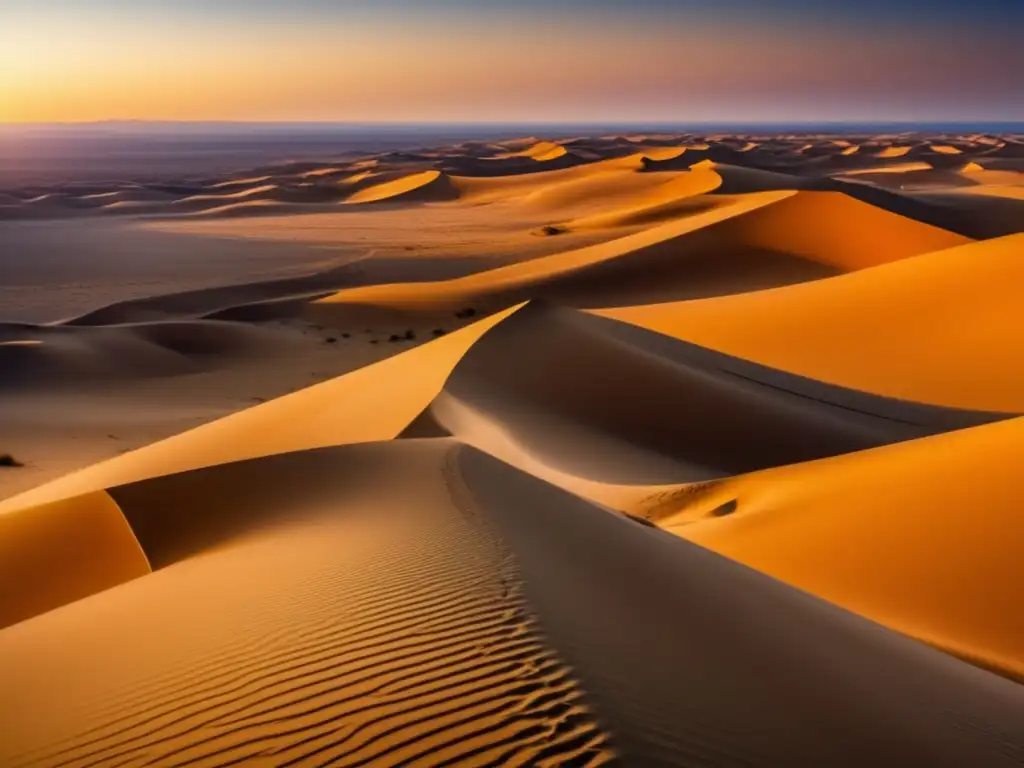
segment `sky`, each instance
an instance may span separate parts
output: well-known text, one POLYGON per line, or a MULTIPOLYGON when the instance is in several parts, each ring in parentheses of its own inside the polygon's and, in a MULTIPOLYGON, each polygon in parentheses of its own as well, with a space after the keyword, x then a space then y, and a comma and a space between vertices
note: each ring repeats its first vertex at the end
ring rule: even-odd
POLYGON ((411 122, 635 122, 1024 121, 1024 0, 630 0, 4 0, 0 0, 0 123, 172 120, 411 122))

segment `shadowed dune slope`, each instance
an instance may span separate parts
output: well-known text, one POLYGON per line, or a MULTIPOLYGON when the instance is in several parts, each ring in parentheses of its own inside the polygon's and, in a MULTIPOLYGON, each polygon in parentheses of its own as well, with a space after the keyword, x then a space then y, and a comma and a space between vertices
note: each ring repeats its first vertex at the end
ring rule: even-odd
POLYGON ((1021 205, 1016 201, 992 195, 967 193, 967 189, 980 190, 986 187, 960 187, 954 190, 893 190, 875 185, 837 178, 835 182, 841 191, 878 208, 952 231, 974 239, 989 239, 1022 232, 1021 205))
POLYGON ((702 480, 852 451, 989 421, 994 415, 925 407, 876 397, 788 375, 625 324, 571 310, 530 303, 487 332, 457 363, 439 395, 406 434, 450 434, 511 464, 583 496, 615 507, 628 486, 702 480))
POLYGON ((1024 412, 1024 356, 1013 353, 1022 332, 1020 307, 1024 292, 1024 235, 1016 235, 929 254, 810 284, 705 301, 602 310, 602 314, 776 368, 845 386, 900 398, 957 407, 1018 413, 1024 412))
POLYGON ((591 498, 613 503, 617 486, 687 482, 817 458, 986 422, 1001 415, 928 407, 876 397, 787 374, 616 321, 533 302, 499 314, 378 363, 76 472, 0 503, 0 511, 45 503, 157 476, 269 454, 323 446, 391 439, 401 435, 453 434, 508 461, 591 498))
POLYGON ((492 316, 437 340, 343 376, 238 413, 71 474, 40 487, 0 502, 0 512, 74 496, 161 475, 270 454, 324 446, 395 438, 437 394, 457 361, 480 336, 508 313, 492 316))
POLYGON ((0 629, 146 574, 150 571, 147 560, 120 510, 108 494, 99 491, 86 496, 25 509, 0 515, 0 629))
POLYGON ((1024 689, 985 671, 976 669, 675 537, 606 512, 474 451, 460 453, 461 475, 480 514, 486 514, 516 557, 528 602, 536 609, 539 626, 573 669, 627 765, 717 766, 1016 765, 1024 758, 1024 689))
POLYGON ((576 306, 621 305, 726 294, 800 282, 970 242, 967 238, 880 210, 837 193, 777 191, 734 197, 731 203, 613 241, 447 281, 371 286, 346 290, 314 303, 310 314, 325 321, 346 313, 358 315, 356 308, 416 312, 453 308, 479 302, 496 308, 532 298, 545 298, 576 306))
POLYGON ((208 320, 192 320, 91 327, 0 324, 0 391, 22 392, 28 389, 73 388, 89 382, 105 382, 163 377, 195 372, 214 365, 224 365, 228 360, 270 354, 282 344, 270 331, 255 327, 208 320))
POLYGON ((1024 569, 1019 556, 1024 543, 1021 515, 1020 457, 1024 448, 1024 420, 1017 419, 807 464, 784 467, 715 483, 705 489, 685 489, 647 500, 648 514, 669 530, 835 603, 985 667, 1024 682, 1024 620, 1018 608, 1024 569), (727 516, 715 516, 725 504, 734 508, 727 516))
MULTIPOLYGON (((693 172, 715 172, 722 180, 719 191, 723 194, 741 194, 777 190, 795 190, 812 188, 820 182, 791 174, 714 162, 710 160, 701 160, 697 162, 690 161, 694 163, 689 166, 693 172)), ((648 163, 645 170, 652 171, 668 170, 676 166, 683 165, 687 156, 683 154, 680 158, 648 163)))
POLYGON ((153 518, 165 515, 164 532, 202 538, 204 529, 231 515, 246 521, 228 540, 130 583, 0 632, 0 676, 4 680, 5 736, 0 742, 0 762, 5 766, 74 766, 140 763, 218 765, 237 763, 272 765, 599 765, 612 759, 607 739, 586 707, 571 673, 537 630, 531 608, 523 596, 514 557, 483 518, 453 495, 452 442, 406 442, 353 446, 274 457, 157 480, 120 494, 130 509, 138 504, 151 523, 143 535, 159 551, 153 518))
POLYGON ((162 568, 152 574, 0 632, 0 667, 11 726, 0 746, 0 763, 14 767, 142 762, 210 765, 232 763, 383 765, 598 765, 618 759, 625 764, 697 766, 862 765, 888 761, 939 766, 1018 764, 1024 754, 1023 689, 671 535, 613 515, 452 440, 416 440, 319 449, 208 468, 113 490, 162 568))

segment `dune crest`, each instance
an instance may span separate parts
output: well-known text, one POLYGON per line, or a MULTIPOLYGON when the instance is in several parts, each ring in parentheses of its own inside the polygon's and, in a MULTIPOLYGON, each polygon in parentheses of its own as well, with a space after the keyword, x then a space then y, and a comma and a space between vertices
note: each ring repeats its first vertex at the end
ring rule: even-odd
POLYGON ((1024 372, 1021 356, 1006 355, 1020 332, 1018 314, 1024 265, 1020 257, 1024 236, 1016 235, 930 253, 813 283, 706 301, 603 310, 599 313, 731 354, 813 378, 884 395, 956 407, 1016 413, 1024 412, 1024 400, 1018 384, 1024 372))

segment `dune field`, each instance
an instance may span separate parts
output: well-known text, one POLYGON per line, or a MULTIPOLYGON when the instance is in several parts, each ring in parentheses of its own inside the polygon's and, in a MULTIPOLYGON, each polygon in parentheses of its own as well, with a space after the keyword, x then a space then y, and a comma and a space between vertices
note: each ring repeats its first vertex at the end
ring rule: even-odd
POLYGON ((492 766, 1024 766, 1024 488, 1017 478, 1024 432, 1024 135, 649 134, 491 140, 147 180, 51 182, 0 189, 0 766, 492 766))

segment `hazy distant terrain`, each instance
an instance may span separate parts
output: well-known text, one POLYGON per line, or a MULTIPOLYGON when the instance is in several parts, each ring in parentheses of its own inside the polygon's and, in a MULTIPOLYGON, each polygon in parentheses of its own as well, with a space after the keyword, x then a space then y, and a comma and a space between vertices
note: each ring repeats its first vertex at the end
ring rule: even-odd
MULTIPOLYGON (((559 138, 617 132, 694 130, 733 133, 764 131, 766 126, 726 124, 690 127, 674 125, 581 125, 519 124, 496 125, 390 124, 289 124, 112 122, 78 125, 0 125, 0 191, 8 187, 57 182, 136 179, 165 180, 191 175, 217 174, 278 161, 311 159, 320 160, 386 151, 447 144, 469 140, 498 140, 530 135, 559 138)), ((848 124, 819 126, 798 124, 767 126, 773 132, 883 133, 903 131, 1024 134, 1024 124, 994 123, 960 124, 848 124)))

